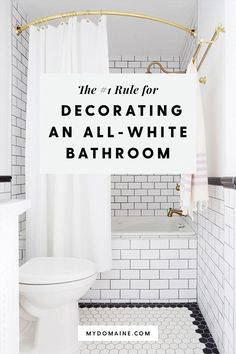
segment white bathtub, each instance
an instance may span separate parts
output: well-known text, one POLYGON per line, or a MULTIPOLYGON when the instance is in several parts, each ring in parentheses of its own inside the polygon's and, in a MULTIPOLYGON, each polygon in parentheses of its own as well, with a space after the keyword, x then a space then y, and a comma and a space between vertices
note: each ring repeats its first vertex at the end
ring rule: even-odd
POLYGON ((173 217, 162 216, 158 217, 112 217, 112 233, 113 237, 119 236, 120 237, 128 237, 132 236, 139 237, 168 237, 172 236, 179 237, 194 237, 195 233, 194 231, 186 221, 184 217, 173 217))

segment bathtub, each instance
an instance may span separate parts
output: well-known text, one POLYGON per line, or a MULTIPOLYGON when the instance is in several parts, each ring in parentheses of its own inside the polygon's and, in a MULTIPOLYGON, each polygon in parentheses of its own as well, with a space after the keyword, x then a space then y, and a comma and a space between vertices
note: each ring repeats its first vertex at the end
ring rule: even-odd
POLYGON ((194 231, 184 217, 176 217, 158 216, 156 217, 112 217, 112 233, 113 237, 119 236, 120 237, 132 237, 130 236, 139 237, 182 237, 194 237, 195 233, 194 231))
POLYGON ((190 219, 183 217, 169 217, 165 216, 147 217, 112 217, 112 270, 104 273, 100 275, 96 282, 83 300, 85 302, 122 302, 129 303, 133 302, 137 303, 178 302, 197 302, 197 237, 190 225, 190 219))

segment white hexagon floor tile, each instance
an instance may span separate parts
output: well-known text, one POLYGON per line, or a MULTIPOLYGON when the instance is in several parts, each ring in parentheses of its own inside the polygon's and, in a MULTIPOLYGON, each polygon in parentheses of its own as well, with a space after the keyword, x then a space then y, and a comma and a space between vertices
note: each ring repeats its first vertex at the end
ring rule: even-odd
POLYGON ((200 343, 201 334, 196 332, 197 326, 193 324, 193 318, 190 316, 192 312, 188 308, 184 307, 179 308, 153 307, 117 307, 92 307, 88 308, 84 307, 80 309, 80 324, 85 325, 158 325, 159 331, 159 340, 156 342, 93 342, 83 342, 80 346, 80 354, 204 354, 203 349, 206 348, 204 343, 200 343))

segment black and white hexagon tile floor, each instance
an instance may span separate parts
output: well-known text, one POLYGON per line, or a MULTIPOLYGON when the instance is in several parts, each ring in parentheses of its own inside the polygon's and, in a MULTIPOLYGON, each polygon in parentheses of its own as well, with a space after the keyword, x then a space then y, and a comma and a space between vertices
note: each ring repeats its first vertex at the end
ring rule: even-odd
POLYGON ((215 343, 209 331, 206 323, 196 303, 169 304, 152 304, 147 304, 96 304, 80 304, 80 319, 81 325, 158 325, 159 331, 159 340, 156 342, 84 342, 80 344, 80 354, 204 354, 219 354, 215 343))

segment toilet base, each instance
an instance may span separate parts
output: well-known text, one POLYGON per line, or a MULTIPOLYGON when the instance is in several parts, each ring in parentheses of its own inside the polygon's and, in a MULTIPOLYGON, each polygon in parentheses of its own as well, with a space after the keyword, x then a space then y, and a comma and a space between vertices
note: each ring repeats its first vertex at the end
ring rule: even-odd
POLYGON ((20 354, 77 354, 79 351, 79 343, 77 337, 77 332, 79 321, 78 302, 73 302, 73 303, 50 309, 40 310, 40 314, 37 318, 34 336, 30 344, 28 341, 22 344, 20 350, 20 354))

